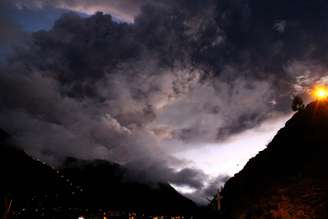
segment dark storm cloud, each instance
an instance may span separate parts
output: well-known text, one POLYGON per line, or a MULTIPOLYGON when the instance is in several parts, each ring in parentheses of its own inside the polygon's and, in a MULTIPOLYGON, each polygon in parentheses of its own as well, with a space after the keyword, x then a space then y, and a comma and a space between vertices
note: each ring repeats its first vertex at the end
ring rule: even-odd
POLYGON ((129 1, 123 1, 117 5, 116 1, 16 1, 18 7, 40 7, 87 8, 99 8, 119 10, 135 19, 132 24, 114 22, 111 15, 100 13, 84 18, 72 13, 62 16, 50 30, 33 33, 16 51, 0 69, 0 126, 12 134, 18 143, 28 152, 56 165, 67 156, 89 159, 102 158, 128 165, 142 169, 149 169, 150 177, 180 185, 186 185, 207 192, 203 179, 207 178, 206 174, 194 169, 174 170, 173 166, 183 166, 187 161, 172 162, 174 153, 221 141, 245 130, 255 127, 265 120, 289 110, 290 96, 295 92, 304 92, 304 86, 315 81, 325 81, 327 57, 326 47, 328 36, 326 9, 328 4, 322 1, 312 1, 310 6, 304 1, 254 1, 202 0, 129 1))
POLYGON ((310 59, 324 61, 327 57, 326 52, 323 48, 327 42, 323 39, 327 34, 327 4, 326 2, 318 0, 309 2, 307 1, 281 1, 283 0, 263 2, 256 0, 244 1, 242 2, 221 0, 218 9, 217 22, 224 31, 228 46, 233 45, 233 52, 238 52, 239 56, 232 56, 230 62, 237 62, 248 69, 250 65, 258 65, 254 70, 265 75, 256 75, 264 77, 268 74, 279 74, 285 78, 286 75, 283 69, 290 61, 301 59, 310 59))

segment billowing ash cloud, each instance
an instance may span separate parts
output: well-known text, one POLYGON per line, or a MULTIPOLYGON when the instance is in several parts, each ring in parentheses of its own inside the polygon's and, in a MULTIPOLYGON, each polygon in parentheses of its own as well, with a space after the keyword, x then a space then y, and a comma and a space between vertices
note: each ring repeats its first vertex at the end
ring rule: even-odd
MULTIPOLYGON (((233 135, 254 127, 267 119, 289 110, 290 98, 295 92, 303 93, 306 85, 319 81, 325 81, 327 53, 324 48, 327 43, 328 3, 321 1, 311 1, 311 8, 306 1, 259 1, 204 0, 122 1, 44 1, 30 1, 39 7, 64 5, 68 8, 76 7, 102 9, 115 15, 114 9, 127 14, 135 20, 132 24, 114 22, 110 15, 100 13, 84 18, 74 14, 67 14, 60 18, 51 30, 33 33, 28 39, 0 69, 0 127, 11 133, 19 144, 29 153, 56 165, 69 156, 87 159, 101 158, 127 165, 136 169, 149 169, 149 177, 206 191, 204 182, 208 176, 198 169, 184 168, 189 162, 174 158, 174 153, 225 140, 233 135)), ((25 7, 28 1, 16 1, 18 6, 25 7)))

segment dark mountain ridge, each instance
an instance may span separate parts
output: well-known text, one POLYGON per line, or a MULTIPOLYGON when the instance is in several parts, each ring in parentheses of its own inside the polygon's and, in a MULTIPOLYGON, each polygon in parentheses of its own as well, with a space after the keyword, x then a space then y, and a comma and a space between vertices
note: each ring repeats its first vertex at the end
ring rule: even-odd
POLYGON ((88 161, 69 158, 61 168, 55 169, 29 156, 10 142, 10 135, 0 129, 0 166, 1 180, 0 193, 1 203, 5 197, 13 200, 12 211, 12 218, 77 218, 77 216, 86 211, 99 213, 100 210, 104 212, 111 210, 153 215, 193 215, 198 207, 190 200, 181 195, 168 184, 164 183, 155 183, 151 184, 136 182, 127 177, 127 170, 123 167, 117 164, 102 160, 88 161))
POLYGON ((327 169, 328 165, 328 101, 319 101, 311 103, 295 114, 277 134, 265 150, 262 151, 248 162, 242 171, 238 173, 227 182, 222 192, 222 212, 225 218, 229 219, 242 218, 248 219, 267 218, 277 218, 286 219, 290 218, 299 219, 307 218, 312 219, 324 219, 328 218, 328 173, 327 169))

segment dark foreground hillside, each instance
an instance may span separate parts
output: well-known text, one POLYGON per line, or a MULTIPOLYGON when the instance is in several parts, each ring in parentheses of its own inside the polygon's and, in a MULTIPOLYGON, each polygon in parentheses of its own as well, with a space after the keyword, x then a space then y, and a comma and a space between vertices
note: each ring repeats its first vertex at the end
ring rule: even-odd
POLYGON ((222 200, 223 216, 227 219, 274 219, 328 219, 328 101, 310 103, 305 109, 296 113, 277 134, 267 148, 250 160, 242 171, 237 174, 227 182, 222 193, 223 198, 222 200))

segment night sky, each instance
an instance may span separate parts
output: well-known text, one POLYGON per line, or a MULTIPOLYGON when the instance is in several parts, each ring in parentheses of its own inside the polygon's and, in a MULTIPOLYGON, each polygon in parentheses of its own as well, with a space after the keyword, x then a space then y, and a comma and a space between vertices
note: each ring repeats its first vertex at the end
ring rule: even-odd
POLYGON ((168 182, 198 202, 203 202, 232 175, 240 170, 248 159, 264 148, 292 113, 290 107, 293 95, 299 95, 309 102, 308 91, 314 84, 328 82, 327 66, 328 62, 328 2, 321 0, 242 0, 28 0, 0 0, 0 128, 9 132, 17 143, 29 154, 55 167, 59 165, 69 156, 84 159, 104 159, 124 165, 139 174, 146 172, 149 180, 168 182))

